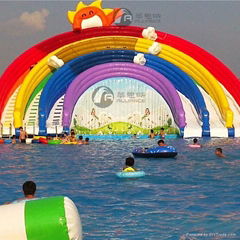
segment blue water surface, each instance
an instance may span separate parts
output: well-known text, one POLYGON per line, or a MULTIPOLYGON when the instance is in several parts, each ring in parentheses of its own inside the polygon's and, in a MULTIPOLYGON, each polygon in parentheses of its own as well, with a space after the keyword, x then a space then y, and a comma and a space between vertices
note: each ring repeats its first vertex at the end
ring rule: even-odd
POLYGON ((32 144, 0 145, 0 182, 1 186, 0 197, 2 203, 22 197, 21 188, 23 181, 32 180, 37 183, 37 193, 39 197, 46 196, 65 195, 71 198, 76 204, 81 215, 85 240, 145 240, 228 239, 240 239, 240 140, 227 139, 205 140, 203 149, 192 149, 186 146, 189 142, 183 139, 167 140, 168 144, 175 146, 179 153, 176 159, 136 159, 136 167, 146 172, 147 176, 137 179, 118 179, 114 174, 123 167, 125 157, 131 156, 131 151, 136 147, 150 147, 156 145, 156 140, 128 139, 130 140, 118 140, 92 141, 90 145, 50 145, 32 144), (227 158, 217 158, 214 154, 215 147, 222 147, 227 158), (210 237, 211 234, 221 234, 222 238, 210 237), (199 236, 203 233, 209 237, 199 236))

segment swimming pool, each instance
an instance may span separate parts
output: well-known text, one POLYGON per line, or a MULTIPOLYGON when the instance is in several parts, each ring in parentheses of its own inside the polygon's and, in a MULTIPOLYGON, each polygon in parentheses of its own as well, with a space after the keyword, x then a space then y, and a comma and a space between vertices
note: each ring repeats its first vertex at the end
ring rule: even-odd
POLYGON ((238 140, 225 139, 207 140, 203 149, 191 149, 186 147, 187 141, 180 139, 168 140, 169 144, 177 147, 179 154, 176 159, 136 159, 136 167, 145 171, 147 175, 143 178, 133 180, 119 179, 114 175, 124 165, 124 160, 135 147, 146 146, 153 146, 157 140, 123 140, 99 141, 93 142, 89 145, 43 145, 39 144, 25 145, 0 145, 0 161, 1 203, 21 197, 21 186, 23 182, 30 179, 36 181, 38 188, 38 196, 67 195, 75 202, 81 215, 85 240, 143 240, 212 239, 218 239, 216 234, 222 234, 220 239, 240 239, 240 183, 240 150, 238 140), (216 158, 213 153, 217 146, 223 147, 227 158, 223 159, 216 158))

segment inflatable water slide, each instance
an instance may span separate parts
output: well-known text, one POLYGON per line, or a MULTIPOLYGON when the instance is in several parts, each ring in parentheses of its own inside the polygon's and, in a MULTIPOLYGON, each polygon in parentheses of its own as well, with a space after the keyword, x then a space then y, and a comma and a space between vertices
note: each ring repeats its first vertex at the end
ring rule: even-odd
POLYGON ((8 133, 11 126, 12 134, 18 134, 20 126, 33 126, 28 132, 32 131, 36 134, 45 135, 53 128, 50 123, 57 122, 61 125, 60 131, 69 131, 74 108, 77 101, 88 88, 98 82, 111 77, 130 77, 143 82, 156 90, 164 99, 170 108, 175 122, 183 137, 200 137, 204 136, 217 137, 240 137, 240 82, 231 70, 218 59, 200 47, 184 39, 165 32, 157 31, 152 27, 144 28, 136 26, 126 26, 112 25, 115 21, 123 16, 121 9, 104 9, 101 5, 101 0, 97 0, 88 6, 81 2, 77 6, 75 11, 68 11, 68 19, 72 26, 72 31, 57 35, 35 45, 23 53, 9 65, 0 78, 0 120, 3 133, 8 133))

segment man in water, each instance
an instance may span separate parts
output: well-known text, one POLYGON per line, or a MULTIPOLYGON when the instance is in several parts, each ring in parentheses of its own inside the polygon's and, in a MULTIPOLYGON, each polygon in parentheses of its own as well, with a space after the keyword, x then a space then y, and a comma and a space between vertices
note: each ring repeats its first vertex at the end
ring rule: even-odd
POLYGON ((19 130, 20 130, 19 141, 22 143, 26 143, 26 139, 28 136, 27 132, 24 130, 23 131, 23 127, 20 127, 19 130))
POLYGON ((27 181, 23 184, 22 188, 24 195, 24 197, 16 200, 12 202, 4 203, 7 204, 14 203, 18 203, 30 200, 37 199, 36 195, 35 197, 36 188, 36 184, 32 181, 27 181))
POLYGON ((163 146, 167 146, 164 141, 165 140, 159 140, 158 142, 158 146, 163 147, 163 146))
POLYGON ((222 148, 216 148, 215 151, 215 155, 222 158, 225 158, 225 155, 223 153, 222 148))

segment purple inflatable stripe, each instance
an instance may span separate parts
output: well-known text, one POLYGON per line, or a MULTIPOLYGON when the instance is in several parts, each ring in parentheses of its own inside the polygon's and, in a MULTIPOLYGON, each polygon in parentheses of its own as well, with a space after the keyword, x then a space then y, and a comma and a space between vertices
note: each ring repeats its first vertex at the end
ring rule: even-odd
POLYGON ((133 63, 117 62, 109 63, 98 65, 87 70, 78 75, 72 82, 68 88, 66 92, 64 100, 63 115, 63 127, 70 127, 72 115, 75 105, 82 94, 90 87, 96 83, 102 80, 113 77, 130 77, 141 81, 154 88, 165 100, 169 106, 173 115, 175 121, 178 127, 182 128, 186 126, 185 113, 179 95, 174 87, 168 79, 158 72, 148 67, 139 65, 133 63))

